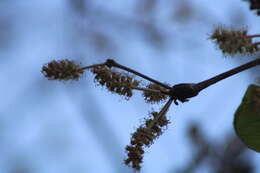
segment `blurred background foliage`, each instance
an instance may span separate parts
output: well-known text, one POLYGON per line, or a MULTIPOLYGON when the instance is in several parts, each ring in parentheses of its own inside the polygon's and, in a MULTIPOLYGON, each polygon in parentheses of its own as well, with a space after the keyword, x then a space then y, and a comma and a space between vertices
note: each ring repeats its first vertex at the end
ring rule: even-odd
MULTIPOLYGON (((230 0, 231 1, 220 0, 213 3, 209 1, 201 0, 156 1, 152 0, 112 0, 108 2, 97 0, 56 0, 52 1, 30 0, 25 1, 11 0, 0 0, 0 64, 1 92, 2 100, 0 104, 0 172, 11 173, 48 173, 61 172, 65 173, 78 172, 133 172, 123 164, 124 154, 124 147, 129 143, 130 135, 151 109, 159 109, 160 105, 151 106, 146 104, 138 96, 127 102, 95 86, 92 74, 85 74, 83 79, 77 82, 60 83, 46 80, 40 72, 42 65, 54 59, 72 59, 86 65, 103 62, 107 58, 113 58, 119 62, 164 82, 172 84, 187 82, 199 82, 255 58, 251 56, 224 59, 222 54, 208 39, 210 32, 219 24, 235 27, 247 26, 250 34, 259 32, 259 25, 257 16, 248 9, 248 4, 242 1, 230 0)), ((186 173, 190 172, 243 173, 250 173, 259 172, 259 155, 245 148, 237 138, 232 127, 233 115, 241 100, 248 85, 255 82, 259 72, 259 67, 239 74, 208 89, 189 102, 177 107, 173 107, 169 113, 172 117, 170 126, 163 136, 158 139, 145 155, 142 172, 175 172, 186 173)))

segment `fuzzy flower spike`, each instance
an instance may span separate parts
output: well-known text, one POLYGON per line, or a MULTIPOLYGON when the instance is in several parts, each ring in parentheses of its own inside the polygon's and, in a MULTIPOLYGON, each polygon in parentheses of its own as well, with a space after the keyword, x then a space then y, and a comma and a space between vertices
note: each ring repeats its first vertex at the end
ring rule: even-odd
POLYGON ((214 40, 218 46, 224 54, 228 54, 233 55, 241 53, 242 54, 249 53, 251 54, 256 52, 259 50, 258 45, 257 43, 253 43, 252 41, 252 37, 247 35, 247 30, 243 29, 238 30, 226 29, 222 27, 219 27, 215 29, 213 33, 210 37, 210 39, 214 40))
POLYGON ((50 62, 42 67, 42 72, 46 78, 47 78, 50 80, 78 80, 83 73, 84 72, 80 67, 80 66, 73 61, 65 59, 66 60, 62 60, 58 61, 54 60, 50 62))

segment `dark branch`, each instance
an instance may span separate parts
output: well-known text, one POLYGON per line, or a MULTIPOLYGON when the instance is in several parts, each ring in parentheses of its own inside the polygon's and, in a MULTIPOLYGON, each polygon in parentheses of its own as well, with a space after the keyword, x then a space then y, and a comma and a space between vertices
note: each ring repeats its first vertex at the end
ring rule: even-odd
POLYGON ((223 73, 209 79, 196 84, 196 86, 194 87, 196 87, 198 91, 200 91, 224 79, 234 75, 238 73, 248 69, 255 66, 260 65, 260 58, 257 58, 257 59, 240 66, 223 73))
POLYGON ((171 87, 156 80, 149 77, 134 70, 120 64, 119 64, 113 60, 111 59, 106 59, 108 60, 104 63, 109 67, 116 67, 127 71, 136 75, 145 79, 161 86, 167 89, 171 89, 171 87))
POLYGON ((204 81, 200 82, 196 84, 192 83, 187 83, 174 85, 171 89, 169 94, 174 101, 175 104, 178 105, 177 99, 178 100, 182 102, 187 102, 189 97, 190 98, 193 97, 199 94, 200 91, 222 80, 243 71, 255 66, 260 65, 260 58, 257 59, 250 62, 235 68, 223 73, 204 81))

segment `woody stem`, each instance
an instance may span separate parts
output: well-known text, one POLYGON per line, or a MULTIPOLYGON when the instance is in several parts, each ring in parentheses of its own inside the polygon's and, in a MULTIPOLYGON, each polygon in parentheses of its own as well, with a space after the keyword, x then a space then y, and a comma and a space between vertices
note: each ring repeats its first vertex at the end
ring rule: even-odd
POLYGON ((249 62, 245 64, 230 70, 226 72, 220 74, 207 80, 200 82, 196 84, 195 83, 195 88, 199 91, 200 91, 220 81, 231 76, 255 66, 260 65, 260 58, 256 58, 258 59, 249 62))

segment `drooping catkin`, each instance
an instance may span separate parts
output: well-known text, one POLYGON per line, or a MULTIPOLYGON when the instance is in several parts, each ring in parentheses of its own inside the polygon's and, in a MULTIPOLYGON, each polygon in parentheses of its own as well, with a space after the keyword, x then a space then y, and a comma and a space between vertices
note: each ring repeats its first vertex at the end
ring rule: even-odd
POLYGON ((65 59, 66 60, 62 60, 58 61, 54 60, 50 62, 42 67, 42 72, 44 76, 50 80, 77 80, 80 78, 84 71, 80 68, 80 65, 79 65, 73 61, 65 59))
POLYGON ((165 129, 170 122, 167 118, 165 112, 162 114, 160 116, 158 112, 151 112, 149 118, 145 119, 145 123, 140 126, 136 130, 132 135, 130 145, 126 145, 127 158, 124 160, 125 164, 131 167, 136 171, 140 171, 142 162, 143 161, 144 147, 149 147, 153 144, 154 140, 158 138, 163 133, 164 127, 165 129))
POLYGON ((143 92, 143 96, 146 102, 149 103, 158 103, 165 100, 168 96, 160 92, 161 91, 166 91, 166 89, 156 84, 149 83, 151 84, 147 85, 147 88, 150 89, 154 90, 155 91, 159 91, 157 92, 149 91, 145 91, 143 92))
POLYGON ((106 66, 98 66, 92 69, 92 71, 95 76, 95 81, 102 86, 104 86, 110 91, 117 94, 125 96, 128 98, 130 98, 133 94, 132 88, 136 87, 138 86, 140 82, 134 79, 133 77, 126 74, 115 71, 110 68, 106 66))
POLYGON ((248 37, 247 34, 247 30, 243 29, 238 30, 226 29, 222 27, 217 27, 219 28, 216 28, 210 37, 210 39, 214 40, 224 54, 228 54, 233 55, 240 53, 242 54, 247 53, 252 53, 250 54, 257 52, 259 49, 257 45, 252 42, 252 38, 248 37))

